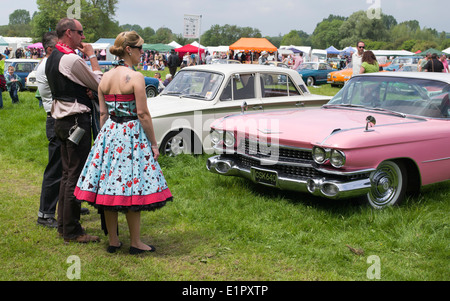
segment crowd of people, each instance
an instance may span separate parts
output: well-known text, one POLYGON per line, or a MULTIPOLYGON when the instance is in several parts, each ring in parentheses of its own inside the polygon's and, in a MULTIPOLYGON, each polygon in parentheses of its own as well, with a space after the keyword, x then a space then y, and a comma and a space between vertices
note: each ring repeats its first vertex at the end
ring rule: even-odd
POLYGON ((4 54, 5 55, 9 58, 24 59, 36 59, 43 58, 44 54, 44 49, 40 48, 27 48, 21 47, 17 48, 13 53, 13 49, 9 47, 6 47, 4 54))

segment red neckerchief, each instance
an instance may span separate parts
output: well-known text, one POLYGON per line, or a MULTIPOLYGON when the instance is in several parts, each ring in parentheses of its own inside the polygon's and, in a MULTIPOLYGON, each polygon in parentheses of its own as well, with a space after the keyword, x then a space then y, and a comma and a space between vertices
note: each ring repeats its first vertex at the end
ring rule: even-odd
POLYGON ((72 48, 67 45, 60 42, 58 42, 55 47, 60 51, 65 54, 69 54, 71 53, 76 54, 76 52, 72 48))

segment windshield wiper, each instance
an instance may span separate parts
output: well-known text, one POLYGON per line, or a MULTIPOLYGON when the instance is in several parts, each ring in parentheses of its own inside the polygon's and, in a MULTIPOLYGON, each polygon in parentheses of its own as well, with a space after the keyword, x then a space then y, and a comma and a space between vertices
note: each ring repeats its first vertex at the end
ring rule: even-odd
POLYGON ((326 108, 329 107, 351 107, 364 108, 368 108, 366 107, 361 105, 349 104, 326 104, 322 106, 326 108))
POLYGON ((164 95, 179 95, 182 93, 180 92, 167 92, 163 93, 160 94, 164 95))
POLYGON ((204 96, 203 96, 199 94, 184 94, 179 96, 181 97, 179 98, 188 97, 200 98, 204 99, 204 96))
POLYGON ((406 114, 399 112, 398 112, 383 108, 367 107, 367 106, 351 104, 326 104, 322 106, 326 108, 329 107, 348 107, 363 108, 368 110, 372 110, 385 112, 404 118, 406 118, 406 114))
POLYGON ((399 112, 393 111, 388 109, 382 108, 369 108, 372 110, 381 111, 393 114, 397 116, 399 116, 403 118, 406 118, 406 114, 399 112))

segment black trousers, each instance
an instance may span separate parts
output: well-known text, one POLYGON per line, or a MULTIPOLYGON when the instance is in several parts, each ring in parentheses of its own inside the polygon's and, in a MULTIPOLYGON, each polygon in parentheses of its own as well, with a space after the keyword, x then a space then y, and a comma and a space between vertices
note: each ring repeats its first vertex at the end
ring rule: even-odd
POLYGON ((49 142, 48 147, 48 163, 44 172, 41 191, 40 204, 38 215, 38 217, 45 218, 54 218, 55 216, 56 209, 60 187, 62 173, 61 150, 60 152, 61 141, 56 136, 54 127, 55 123, 55 119, 48 115, 46 122, 46 135, 49 142))
POLYGON ((172 76, 172 79, 175 75, 178 67, 176 66, 174 67, 169 67, 169 71, 172 76))
POLYGON ((55 131, 57 136, 61 142, 61 150, 62 172, 60 187, 58 209, 57 208, 58 215, 57 219, 58 223, 58 231, 66 239, 73 239, 85 233, 80 224, 80 215, 81 203, 74 197, 74 192, 77 182, 90 151, 91 147, 91 117, 90 113, 86 113, 69 116, 62 119, 57 119, 55 123, 55 131), (78 145, 68 140, 70 130, 76 123, 77 125, 86 131, 78 145))

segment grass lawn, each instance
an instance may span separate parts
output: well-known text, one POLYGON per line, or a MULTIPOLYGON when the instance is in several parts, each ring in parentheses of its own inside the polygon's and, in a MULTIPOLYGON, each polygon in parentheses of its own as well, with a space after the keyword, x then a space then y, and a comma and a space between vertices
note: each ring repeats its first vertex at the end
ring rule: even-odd
MULTIPOLYGON (((334 201, 318 198, 305 194, 285 192, 256 185, 239 178, 222 177, 208 172, 204 164, 208 155, 197 156, 161 157, 159 161, 175 199, 164 208, 156 212, 143 212, 141 221, 144 240, 158 248, 155 253, 137 257, 128 255, 129 239, 127 225, 123 214, 119 214, 120 238, 125 244, 117 254, 106 253, 107 240, 100 228, 100 217, 92 207, 89 215, 81 216, 81 222, 89 234, 99 235, 103 240, 96 244, 64 244, 55 231, 36 225, 42 176, 47 160, 47 143, 45 133, 45 114, 31 92, 20 92, 20 104, 12 106, 8 93, 3 93, 4 108, 0 113, 0 281, 68 280, 74 263, 80 262, 79 276, 82 281, 104 280, 109 281, 133 280, 150 281, 356 281, 409 281, 450 280, 449 257, 449 240, 450 184, 446 182, 425 187, 420 195, 409 199, 400 206, 378 211, 356 200, 334 201), (361 254, 353 253, 349 247, 361 250, 361 254)), ((334 94, 337 90, 327 85, 311 89, 312 93, 334 94)))

